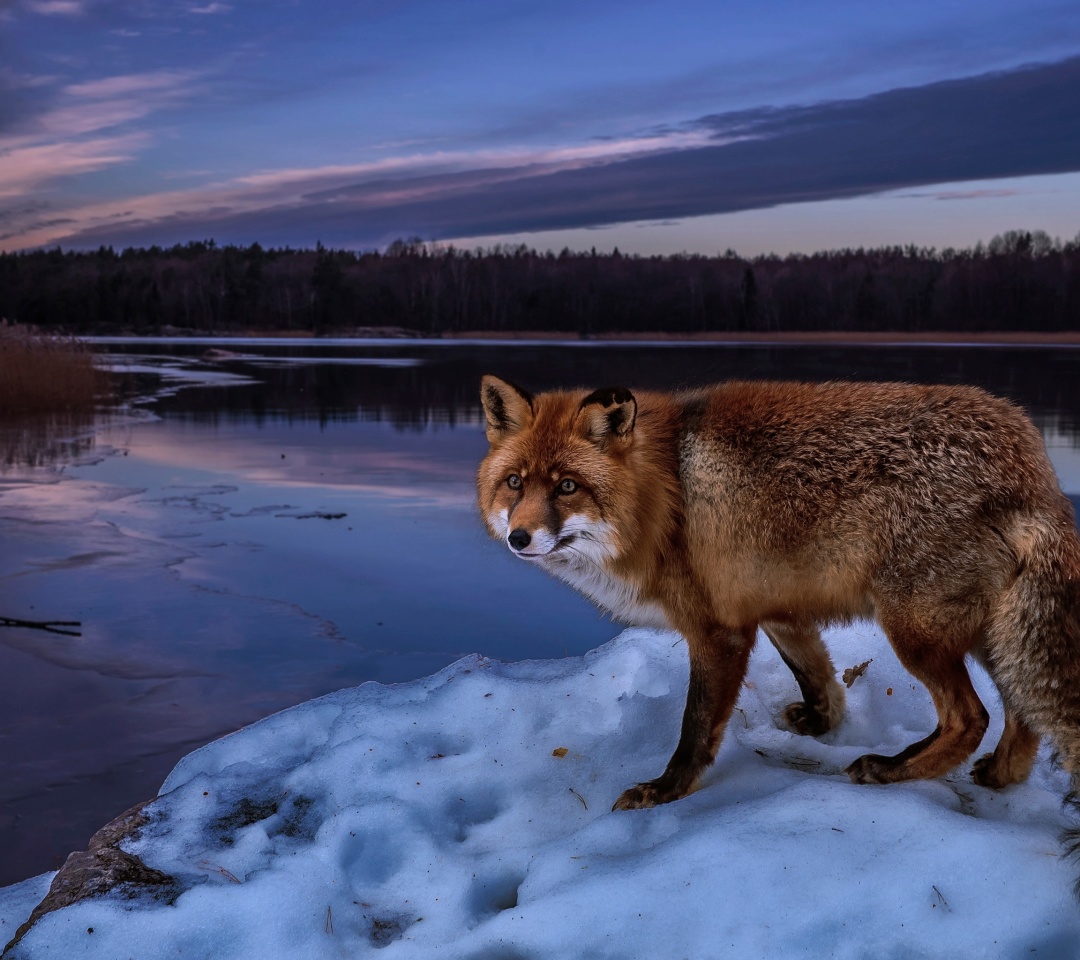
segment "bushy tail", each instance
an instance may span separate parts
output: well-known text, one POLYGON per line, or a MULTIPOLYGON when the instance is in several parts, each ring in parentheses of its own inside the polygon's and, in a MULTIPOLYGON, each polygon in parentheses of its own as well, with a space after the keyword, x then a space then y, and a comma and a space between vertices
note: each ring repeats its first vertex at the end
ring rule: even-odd
MULTIPOLYGON (((1080 862, 1080 797, 1075 786, 1075 776, 1074 778, 1074 788, 1064 797, 1063 806, 1067 815, 1076 825, 1063 830, 1060 837, 1064 858, 1075 864, 1080 862)), ((1080 875, 1073 883, 1073 892, 1078 902, 1080 902, 1080 875)))
MULTIPOLYGON (((1009 537, 1019 564, 1015 578, 1003 593, 987 634, 988 663, 1007 703, 1032 729, 1052 739, 1064 766, 1072 778, 1072 787, 1063 804, 1076 826, 1065 829, 1061 839, 1066 857, 1080 863, 1080 540, 1072 516, 1026 518, 1009 537)), ((1073 887, 1080 901, 1080 876, 1073 887)))

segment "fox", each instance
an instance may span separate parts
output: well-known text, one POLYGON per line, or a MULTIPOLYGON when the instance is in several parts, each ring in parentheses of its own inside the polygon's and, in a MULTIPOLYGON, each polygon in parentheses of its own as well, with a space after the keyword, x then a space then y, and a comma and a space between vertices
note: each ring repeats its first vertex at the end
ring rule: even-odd
MULTIPOLYGON (((941 777, 971 756, 983 739, 990 717, 971 683, 966 657, 982 663, 1000 693, 1006 722, 995 749, 975 761, 971 777, 982 786, 999 789, 1026 779, 1043 736, 1050 738, 1075 785, 1080 783, 1080 545, 1072 503, 1064 496, 1037 426, 1017 405, 973 386, 892 383, 732 381, 673 393, 613 387, 533 393, 488 374, 480 382, 488 450, 477 470, 478 508, 489 533, 517 556, 575 588, 619 622, 677 630, 686 640, 690 671, 681 731, 671 759, 659 777, 627 788, 614 802, 613 811, 646 808, 678 800, 695 790, 718 750, 760 629, 792 672, 802 698, 784 707, 781 719, 796 734, 820 736, 841 723, 846 696, 820 632, 826 626, 875 618, 904 666, 929 692, 938 717, 934 731, 893 756, 864 754, 845 769, 855 784, 882 784, 941 777)), ((1080 830, 1065 838, 1080 850, 1080 830)))

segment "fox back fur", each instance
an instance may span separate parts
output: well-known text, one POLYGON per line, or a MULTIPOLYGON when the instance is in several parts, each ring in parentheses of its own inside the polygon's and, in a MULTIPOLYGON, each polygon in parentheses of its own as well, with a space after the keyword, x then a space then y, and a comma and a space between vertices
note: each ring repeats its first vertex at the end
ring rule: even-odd
POLYGON ((863 383, 734 382, 677 394, 611 388, 532 394, 490 375, 480 387, 490 448, 478 472, 478 503, 487 528, 515 554, 566 581, 623 622, 674 628, 687 639, 691 673, 680 739, 663 774, 626 790, 615 802, 616 810, 647 807, 684 797, 713 760, 740 688, 759 627, 793 672, 803 698, 785 707, 784 720, 798 734, 820 735, 840 723, 845 695, 820 634, 821 625, 876 617, 905 667, 928 688, 939 716, 936 729, 895 756, 863 755, 846 769, 855 783, 882 783, 941 776, 976 750, 989 721, 964 665, 967 654, 983 663, 1000 690, 1005 712, 1005 730, 994 751, 974 763, 974 780, 991 788, 1019 782, 1031 771, 1041 734, 1052 738, 1075 782, 1080 782, 1080 545, 1071 504, 1061 491, 1038 430, 1020 408, 974 387, 863 383))

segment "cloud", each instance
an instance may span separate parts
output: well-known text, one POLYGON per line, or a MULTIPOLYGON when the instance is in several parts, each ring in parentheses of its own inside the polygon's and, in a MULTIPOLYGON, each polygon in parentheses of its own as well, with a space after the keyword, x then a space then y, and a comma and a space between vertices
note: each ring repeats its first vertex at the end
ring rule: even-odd
POLYGON ((192 95, 197 74, 181 71, 157 71, 148 73, 114 76, 68 85, 61 90, 58 103, 40 114, 35 123, 41 130, 51 134, 74 137, 119 126, 182 103, 192 95))
POLYGON ((532 176, 645 154, 681 149, 708 142, 709 138, 698 131, 675 131, 670 133, 603 141, 568 147, 430 153, 390 158, 370 163, 260 172, 237 179, 236 183, 271 191, 287 190, 309 199, 320 200, 373 194, 391 182, 396 185, 389 188, 399 201, 401 192, 423 194, 444 186, 451 188, 464 177, 480 182, 494 182, 509 177, 532 176))
MULTIPOLYGON (((48 238, 79 246, 169 243, 213 235, 220 242, 313 244, 316 239, 339 245, 373 246, 407 234, 436 239, 680 218, 808 201, 842 198, 926 185, 1080 170, 1080 61, 1079 57, 1052 64, 890 91, 859 99, 706 115, 641 139, 545 150, 394 158, 375 164, 258 173, 211 190, 125 200, 135 213, 129 223, 102 223, 108 211, 100 206, 80 219, 85 229, 48 238)), ((26 242, 44 242, 27 233, 26 242)))
MULTIPOLYGON (((67 85, 52 95, 52 105, 32 115, 14 113, 8 124, 0 113, 0 129, 10 128, 6 135, 0 135, 0 197, 11 196, 68 177, 92 172, 133 160, 139 150, 150 142, 149 134, 119 131, 119 127, 183 101, 191 95, 196 74, 179 71, 156 71, 139 74, 120 75, 67 85)), ((18 93, 47 86, 43 78, 21 77, 0 71, 0 92, 18 93)))
POLYGON ((963 200, 993 198, 1003 197, 1016 195, 1018 191, 1012 190, 998 190, 984 189, 982 190, 958 191, 943 191, 936 194, 935 199, 942 200, 963 200))
POLYGON ((32 0, 27 5, 27 9, 36 14, 48 16, 81 16, 85 11, 85 2, 81 0, 32 0))
MULTIPOLYGON (((56 142, 56 138, 76 138, 91 132, 118 126, 171 107, 181 105, 201 91, 201 74, 188 70, 163 70, 113 76, 66 84, 55 75, 20 74, 0 66, 0 134, 37 137, 40 141, 56 142)), ((0 138, 0 154, 9 146, 0 138)))
MULTIPOLYGON (((50 98, 50 90, 57 82, 56 76, 19 73, 7 66, 0 66, 0 133, 26 126, 28 121, 32 121, 40 112, 42 108, 41 104, 50 98)), ((2 55, 2 37, 0 37, 0 55, 2 55)))
POLYGON ((137 148, 143 144, 145 138, 139 135, 129 135, 124 137, 100 138, 73 143, 26 145, 0 149, 0 198, 22 196, 54 178, 88 173, 130 160, 137 148))
POLYGON ((184 85, 193 78, 193 74, 185 71, 163 70, 138 74, 117 75, 69 85, 65 89, 65 93, 75 98, 104 99, 121 96, 142 96, 152 93, 171 92, 184 85))
MULTIPOLYGON (((125 209, 121 218, 111 203, 84 204, 76 214, 84 232, 147 229, 185 230, 180 224, 208 223, 208 229, 234 219, 277 211, 283 219, 306 207, 346 204, 352 208, 386 209, 394 205, 487 187, 503 180, 514 180, 611 159, 706 141, 700 132, 683 132, 668 138, 648 137, 607 143, 534 151, 449 152, 392 158, 371 163, 259 172, 229 182, 192 190, 174 191, 123 200, 125 209)), ((13 226, 0 240, 20 239, 20 247, 55 242, 54 223, 28 218, 21 235, 13 226)), ((24 175, 36 168, 31 164, 22 164, 24 175)), ((4 185, 3 168, 0 162, 0 191, 4 185)), ((63 167, 56 168, 57 176, 67 172, 63 167)))
POLYGON ((930 198, 938 200, 979 200, 989 198, 998 198, 1018 195, 1019 191, 1012 189, 984 189, 969 190, 948 190, 932 192, 915 192, 902 194, 899 196, 914 198, 930 198))

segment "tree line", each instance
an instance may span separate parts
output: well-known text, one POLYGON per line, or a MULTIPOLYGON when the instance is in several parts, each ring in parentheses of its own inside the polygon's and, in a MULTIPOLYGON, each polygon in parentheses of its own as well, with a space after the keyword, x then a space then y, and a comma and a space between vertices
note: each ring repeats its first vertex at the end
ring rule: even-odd
POLYGON ((905 246, 746 258, 736 254, 649 256, 562 251, 541 253, 522 245, 469 250, 412 240, 397 240, 382 251, 245 247, 203 241, 174 246, 83 251, 55 249, 0 254, 0 319, 73 333, 125 333, 149 335, 176 330, 218 333, 267 332, 349 333, 361 328, 400 328, 430 337, 471 331, 520 332, 547 331, 581 335, 646 332, 695 333, 839 331, 1063 331, 1080 329, 1080 237, 1063 243, 1041 231, 1014 230, 972 248, 942 250, 905 246))

